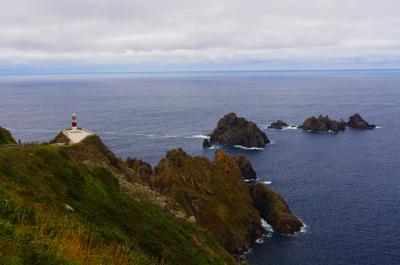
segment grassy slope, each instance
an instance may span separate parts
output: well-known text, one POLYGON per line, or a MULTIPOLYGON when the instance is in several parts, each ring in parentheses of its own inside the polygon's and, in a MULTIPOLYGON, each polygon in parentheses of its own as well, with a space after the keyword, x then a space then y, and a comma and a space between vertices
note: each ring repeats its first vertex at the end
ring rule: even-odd
POLYGON ((144 201, 134 200, 121 192, 117 182, 110 171, 116 168, 102 167, 97 164, 83 163, 85 155, 94 160, 97 154, 108 150, 97 150, 96 140, 90 139, 84 143, 70 147, 40 146, 7 150, 0 152, 0 264, 173 264, 232 264, 236 263, 228 253, 205 233, 196 227, 175 219, 156 206, 144 201), (64 204, 70 205, 75 211, 65 211, 64 204))
POLYGON ((5 144, 15 144, 16 142, 14 138, 13 138, 11 134, 8 130, 1 127, 0 128, 0 145, 5 144))

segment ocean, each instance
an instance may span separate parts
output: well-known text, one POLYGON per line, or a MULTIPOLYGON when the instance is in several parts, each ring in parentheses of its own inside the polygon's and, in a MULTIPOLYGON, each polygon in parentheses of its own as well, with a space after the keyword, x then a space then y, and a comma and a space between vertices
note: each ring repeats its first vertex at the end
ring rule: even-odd
POLYGON ((202 150, 202 137, 211 132, 220 118, 226 113, 233 112, 257 123, 266 133, 272 143, 261 150, 220 147, 232 154, 244 154, 250 159, 261 181, 270 181, 269 186, 283 195, 292 210, 306 225, 304 231, 295 236, 289 237, 273 234, 261 243, 254 243, 247 257, 252 265, 279 264, 310 265, 353 264, 367 265, 380 264, 391 265, 400 264, 400 139, 400 71, 292 71, 163 73, 9 76, 0 76, 0 126, 9 128, 15 137, 24 141, 49 141, 62 129, 70 126, 71 113, 77 113, 79 126, 96 132, 116 155, 124 158, 128 156, 141 158, 155 165, 169 149, 181 147, 189 153, 212 158, 215 150, 202 150), (325 113, 335 119, 346 119, 354 113, 359 113, 368 121, 377 125, 378 129, 363 131, 351 129, 338 133, 308 133, 297 130, 267 130, 268 123, 281 119, 292 125, 301 124, 305 118, 325 113))

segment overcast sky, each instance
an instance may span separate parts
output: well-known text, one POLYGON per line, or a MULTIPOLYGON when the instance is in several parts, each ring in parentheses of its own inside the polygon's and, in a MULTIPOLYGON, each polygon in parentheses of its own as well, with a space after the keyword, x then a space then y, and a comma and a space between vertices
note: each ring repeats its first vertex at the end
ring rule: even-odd
POLYGON ((314 68, 400 68, 400 0, 252 0, 242 1, 232 0, 83 0, 0 0, 0 70, 4 72, 21 71, 57 71, 124 70, 223 69, 291 69, 314 68))

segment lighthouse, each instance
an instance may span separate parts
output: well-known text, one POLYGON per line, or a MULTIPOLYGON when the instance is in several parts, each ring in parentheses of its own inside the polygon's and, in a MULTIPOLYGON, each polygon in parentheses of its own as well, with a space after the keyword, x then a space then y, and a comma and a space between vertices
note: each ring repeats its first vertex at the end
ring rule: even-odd
POLYGON ((72 123, 71 121, 72 125, 72 130, 76 130, 78 129, 77 124, 77 117, 75 113, 73 113, 72 116, 72 123))

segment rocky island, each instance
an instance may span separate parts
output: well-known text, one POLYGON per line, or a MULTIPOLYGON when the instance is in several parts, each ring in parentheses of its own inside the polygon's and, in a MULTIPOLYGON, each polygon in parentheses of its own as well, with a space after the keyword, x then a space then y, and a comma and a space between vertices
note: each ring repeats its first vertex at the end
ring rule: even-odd
POLYGON ((53 144, 41 144, 30 146, 5 147, 0 150, 0 218, 1 243, 8 251, 0 258, 7 262, 17 259, 24 265, 33 257, 40 259, 39 264, 122 264, 219 264, 234 265, 239 263, 234 257, 246 250, 251 242, 265 233, 261 225, 261 218, 265 219, 277 233, 292 234, 300 230, 302 224, 290 211, 283 198, 262 184, 246 184, 244 180, 256 178, 256 174, 249 161, 243 156, 233 157, 222 151, 217 151, 213 160, 198 156, 192 156, 179 149, 170 150, 154 169, 146 162, 135 158, 119 159, 105 146, 97 135, 92 134, 78 143, 61 144, 55 139, 53 144), (31 239, 26 240, 27 233, 31 239))
POLYGON ((271 123, 268 127, 268 128, 277 129, 282 129, 289 126, 288 125, 286 122, 285 122, 281 120, 278 120, 278 121, 271 123))
POLYGON ((239 117, 234 113, 229 113, 219 120, 217 126, 214 130, 210 135, 209 143, 203 143, 203 146, 207 146, 213 144, 219 144, 231 146, 240 146, 250 148, 254 147, 259 148, 263 147, 270 142, 266 135, 254 122, 248 121, 243 117, 239 117))
POLYGON ((350 116, 349 120, 346 124, 348 127, 358 129, 373 129, 377 126, 376 125, 370 124, 361 117, 362 116, 356 113, 355 115, 350 116))
POLYGON ((303 123, 303 124, 298 127, 304 131, 319 132, 327 132, 329 131, 337 133, 337 132, 346 130, 345 129, 345 122, 342 120, 338 121, 332 120, 327 116, 320 115, 318 118, 314 117, 315 116, 306 119, 303 123))

